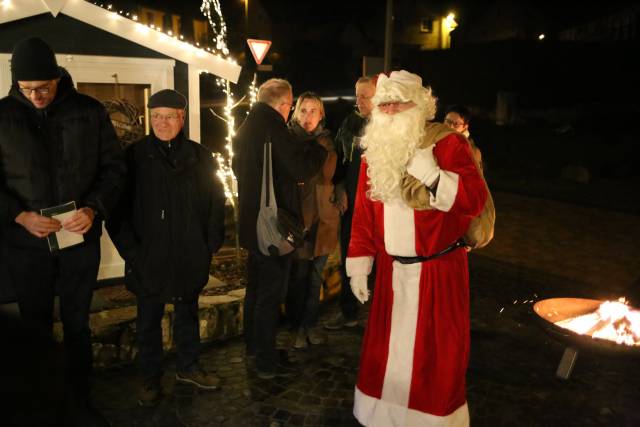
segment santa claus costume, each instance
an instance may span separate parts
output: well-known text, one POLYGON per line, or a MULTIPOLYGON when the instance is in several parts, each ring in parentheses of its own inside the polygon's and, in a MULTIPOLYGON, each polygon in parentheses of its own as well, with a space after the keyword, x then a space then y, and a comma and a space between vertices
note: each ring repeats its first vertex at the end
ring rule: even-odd
POLYGON ((365 150, 355 205, 351 239, 346 264, 353 291, 362 298, 362 290, 374 260, 377 268, 375 290, 363 342, 358 380, 355 391, 354 416, 365 426, 464 426, 470 424, 465 395, 465 375, 469 357, 469 297, 467 252, 459 243, 472 218, 480 213, 487 196, 486 187, 474 163, 468 142, 459 134, 434 123, 426 123, 435 115, 435 100, 418 76, 401 70, 379 78, 374 104, 382 107, 394 102, 415 108, 395 114, 386 114, 377 107, 363 138, 365 150), (420 257, 434 257, 426 261, 420 257))

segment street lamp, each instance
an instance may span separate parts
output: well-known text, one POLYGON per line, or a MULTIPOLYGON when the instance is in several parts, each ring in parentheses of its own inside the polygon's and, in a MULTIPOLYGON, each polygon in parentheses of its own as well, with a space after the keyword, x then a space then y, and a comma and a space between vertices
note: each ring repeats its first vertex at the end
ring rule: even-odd
POLYGON ((248 21, 248 14, 249 4, 249 0, 243 0, 244 6, 245 29, 245 38, 247 38, 249 37, 248 26, 249 28, 248 21))

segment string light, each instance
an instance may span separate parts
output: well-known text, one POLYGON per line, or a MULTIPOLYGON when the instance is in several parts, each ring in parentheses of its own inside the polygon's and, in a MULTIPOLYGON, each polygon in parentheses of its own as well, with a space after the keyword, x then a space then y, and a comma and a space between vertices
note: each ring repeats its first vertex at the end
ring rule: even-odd
MULTIPOLYGON (((182 42, 183 48, 193 50, 196 55, 202 56, 207 53, 215 54, 219 57, 222 55, 226 56, 230 53, 226 47, 226 43, 220 44, 216 39, 216 46, 221 46, 217 50, 210 47, 200 47, 200 43, 196 43, 196 46, 187 42, 182 34, 174 34, 172 30, 168 30, 166 34, 162 31, 162 27, 151 23, 145 25, 140 23, 140 19, 136 12, 128 12, 123 9, 116 8, 113 4, 105 4, 94 1, 93 4, 106 10, 112 13, 111 19, 123 18, 127 18, 135 22, 142 27, 158 32, 160 37, 169 36, 165 41, 171 41, 182 42)), ((221 17, 221 23, 226 39, 226 25, 221 17)), ((0 5, 5 6, 11 2, 7 0, 0 0, 0 5)), ((142 28, 138 28, 142 32, 146 32, 142 28)), ((221 9, 217 4, 217 10, 221 9)), ((227 57, 226 60, 232 60, 227 57)))
MULTIPOLYGON (((224 121, 227 125, 227 134, 225 140, 226 157, 218 152, 216 157, 219 166, 218 171, 218 175, 224 186, 225 194, 233 207, 235 212, 237 193, 237 181, 232 169, 233 155, 232 142, 235 135, 235 119, 233 115, 233 110, 237 105, 234 100, 234 95, 231 88, 231 83, 225 79, 216 79, 216 83, 222 90, 225 95, 226 100, 224 110, 224 116, 220 116, 212 109, 210 109, 213 115, 224 121)), ((227 35, 226 23, 222 14, 220 3, 218 0, 203 0, 200 9, 207 19, 214 33, 214 38, 216 45, 216 49, 221 52, 224 56, 228 56, 229 52, 226 41, 227 35), (215 12, 216 18, 214 21, 211 11, 215 12)))
POLYGON ((219 0, 203 0, 200 9, 207 19, 215 35, 214 39, 216 43, 216 49, 222 53, 225 56, 229 55, 229 51, 227 45, 227 31, 226 24, 223 17, 219 0), (216 21, 213 19, 212 14, 212 5, 217 17, 216 21))
POLYGON ((253 79, 249 88, 250 105, 250 109, 251 109, 253 105, 257 100, 257 93, 258 91, 256 83, 257 81, 257 75, 255 72, 254 75, 253 79))

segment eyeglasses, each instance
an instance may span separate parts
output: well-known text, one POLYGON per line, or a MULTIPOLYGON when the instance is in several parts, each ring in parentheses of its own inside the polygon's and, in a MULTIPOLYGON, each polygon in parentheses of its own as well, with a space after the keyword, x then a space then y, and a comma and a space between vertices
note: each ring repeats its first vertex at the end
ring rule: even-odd
POLYGON ((173 113, 172 113, 164 115, 156 113, 152 114, 151 115, 151 119, 155 121, 163 121, 167 120, 168 121, 174 121, 178 119, 180 115, 173 113))
POLYGON ((465 123, 463 122, 457 122, 451 119, 445 119, 444 122, 447 125, 454 127, 460 127, 465 125, 465 123))
POLYGON ((292 111, 294 111, 295 108, 293 104, 294 103, 284 102, 280 104, 283 105, 288 105, 290 106, 289 110, 292 111))
POLYGON ((51 90, 52 89, 48 86, 40 86, 42 87, 32 88, 25 88, 19 87, 20 92, 26 97, 30 97, 34 92, 38 95, 44 95, 48 94, 51 90))

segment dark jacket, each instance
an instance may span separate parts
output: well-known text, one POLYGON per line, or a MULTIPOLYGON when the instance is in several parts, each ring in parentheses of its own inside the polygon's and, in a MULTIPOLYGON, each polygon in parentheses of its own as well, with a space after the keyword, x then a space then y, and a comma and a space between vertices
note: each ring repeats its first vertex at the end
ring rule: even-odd
POLYGON ((240 245, 249 250, 258 251, 256 232, 257 217, 259 212, 263 163, 263 146, 268 137, 271 141, 274 184, 277 206, 286 210, 301 221, 300 202, 296 183, 311 177, 319 171, 327 155, 327 150, 313 140, 299 142, 288 132, 285 121, 277 111, 268 105, 259 102, 254 105, 245 121, 239 129, 233 142, 234 159, 233 169, 238 181, 238 188, 240 223, 240 245))
MULTIPOLYGON (((0 100, 0 224, 5 230, 4 237, 10 245, 48 249, 46 239, 39 239, 13 221, 21 211, 34 211, 75 200, 77 208, 88 206, 96 209, 103 218, 107 218, 117 202, 123 186, 126 172, 125 165, 120 144, 104 107, 96 99, 76 92, 69 74, 65 70, 59 83, 55 99, 45 109, 36 109, 19 91, 15 82, 8 96, 0 100)), ((100 220, 96 219, 91 229, 84 236, 85 240, 97 239, 101 233, 100 220)))
POLYGON ((347 215, 352 216, 354 207, 361 161, 362 150, 359 147, 357 139, 362 136, 367 120, 354 111, 350 115, 345 118, 336 135, 335 142, 336 150, 338 157, 338 164, 334 180, 337 187, 341 188, 346 192, 348 200, 348 206, 347 215))
POLYGON ((331 133, 320 124, 312 133, 308 133, 297 121, 291 120, 288 124, 289 131, 295 136, 299 143, 309 140, 315 140, 328 151, 328 155, 320 171, 315 175, 303 182, 298 183, 301 202, 301 210, 304 220, 305 227, 309 230, 307 241, 304 246, 296 250, 296 256, 301 259, 310 259, 332 253, 337 245, 340 222, 340 212, 334 201, 334 186, 332 181, 336 168, 336 155, 331 133))
POLYGON ((207 283, 212 255, 222 246, 224 239, 224 192, 216 174, 216 164, 211 152, 203 146, 186 138, 180 133, 168 149, 168 144, 150 135, 128 146, 125 152, 129 172, 126 190, 117 209, 107 224, 107 229, 119 253, 125 260, 126 287, 138 296, 159 295, 165 301, 193 301, 207 283))

